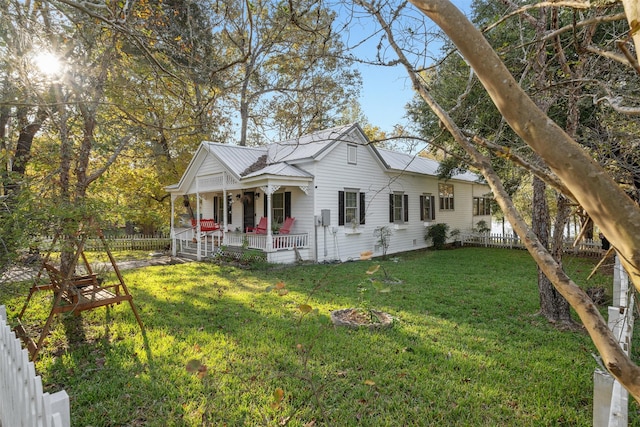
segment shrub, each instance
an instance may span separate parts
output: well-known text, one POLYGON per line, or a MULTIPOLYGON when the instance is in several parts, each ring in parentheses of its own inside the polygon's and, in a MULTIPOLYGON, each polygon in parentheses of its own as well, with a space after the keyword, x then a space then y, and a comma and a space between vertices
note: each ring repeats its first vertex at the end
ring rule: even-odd
POLYGON ((486 221, 482 220, 481 220, 476 223, 476 228, 475 226, 474 231, 478 232, 483 234, 488 232, 491 231, 491 227, 488 225, 486 221))
POLYGON ((425 236, 425 240, 431 240, 433 244, 434 249, 443 249, 445 245, 449 228, 447 224, 442 223, 438 223, 430 226, 426 228, 425 236))

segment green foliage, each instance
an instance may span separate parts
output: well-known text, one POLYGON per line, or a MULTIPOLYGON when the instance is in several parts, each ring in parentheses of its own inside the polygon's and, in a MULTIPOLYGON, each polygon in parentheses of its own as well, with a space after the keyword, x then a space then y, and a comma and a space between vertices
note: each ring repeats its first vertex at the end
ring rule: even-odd
POLYGON ((487 233, 487 232, 491 231, 491 227, 485 220, 481 220, 476 223, 476 225, 473 231, 480 233, 487 233))
POLYGON ((430 240, 433 244, 434 249, 439 250, 444 248, 447 240, 448 235, 449 225, 444 223, 439 223, 426 227, 425 236, 425 240, 430 240))
MULTIPOLYGON (((64 388, 70 396, 73 424, 98 426, 115 425, 285 425, 301 427, 316 419, 315 425, 363 426, 422 425, 479 426, 592 425, 593 345, 584 333, 559 332, 537 315, 536 266, 524 251, 465 248, 453 251, 428 251, 405 255, 397 274, 404 282, 375 304, 398 319, 391 329, 375 332, 334 328, 328 320, 329 311, 354 305, 358 298, 357 284, 363 280, 362 262, 294 267, 268 272, 256 272, 208 263, 192 263, 122 271, 148 331, 143 337, 127 304, 111 307, 107 328, 104 308, 82 313, 82 336, 67 337, 62 323, 57 323, 36 367, 48 393, 64 388), (263 291, 268 285, 288 291, 283 295, 263 291)), ((30 284, 0 284, 0 304, 6 304, 10 320, 20 310, 30 284)), ((567 257, 564 265, 581 284, 592 269, 595 261, 567 257)), ((27 313, 26 321, 43 320, 50 309, 50 299, 43 291, 33 297, 40 303, 27 313)), ((610 284, 611 278, 597 273, 588 286, 610 284)), ((640 423, 637 411, 630 411, 630 426, 640 423)), ((636 359, 640 344, 630 346, 636 359)), ((380 261, 380 266, 391 267, 393 261, 380 261)))

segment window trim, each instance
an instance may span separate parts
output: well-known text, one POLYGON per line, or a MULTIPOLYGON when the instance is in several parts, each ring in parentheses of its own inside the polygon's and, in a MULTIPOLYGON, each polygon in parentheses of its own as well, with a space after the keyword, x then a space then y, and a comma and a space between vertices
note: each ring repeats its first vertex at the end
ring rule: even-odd
POLYGON ((491 216, 491 198, 484 196, 473 196, 472 215, 475 216, 491 216), (480 208, 482 204, 482 213, 480 208))
POLYGON ((271 195, 271 218, 272 224, 283 224, 285 219, 285 201, 284 192, 276 192, 271 195), (282 199, 276 207, 275 200, 277 197, 282 199), (282 217, 282 221, 276 220, 280 216, 280 212, 282 217), (276 210, 278 211, 278 215, 276 215, 276 210))
MULTIPOLYGON (((224 202, 224 196, 220 195, 221 196, 214 196, 213 201, 213 218, 216 223, 223 224, 223 216, 219 215, 222 213, 224 216, 224 202)), ((232 196, 227 194, 227 224, 232 224, 232 196)))
POLYGON ((430 193, 425 193, 420 196, 420 220, 426 222, 435 221, 435 196, 430 193), (428 212, 424 211, 427 206, 429 215, 424 215, 428 212))
POLYGON ((357 164, 357 145, 355 144, 347 144, 347 163, 350 164, 357 164))
POLYGON ((408 194, 398 191, 389 194, 389 222, 395 224, 405 224, 409 222, 409 211, 408 194), (395 203, 395 196, 401 196, 400 200, 401 200, 402 205, 399 212, 402 212, 402 219, 396 220, 395 212, 396 208, 395 203))
POLYGON ((365 225, 366 221, 365 196, 366 193, 360 191, 360 189, 350 188, 346 188, 338 191, 338 225, 342 226, 347 224, 346 219, 346 193, 356 193, 356 213, 355 218, 358 218, 357 225, 365 225))
MULTIPOLYGON (((274 192, 270 197, 271 201, 270 205, 271 205, 272 222, 275 217, 273 214, 274 205, 273 207, 273 195, 278 194, 283 194, 283 209, 284 207, 283 213, 284 217, 283 222, 287 218, 291 217, 291 191, 282 191, 280 192, 274 192)), ((267 218, 267 203, 266 198, 263 204, 263 216, 267 218)))
POLYGON ((455 211, 455 188, 454 184, 440 183, 438 184, 439 202, 439 211, 455 211), (451 191, 449 195, 445 197, 442 190, 444 186, 450 187, 451 191))

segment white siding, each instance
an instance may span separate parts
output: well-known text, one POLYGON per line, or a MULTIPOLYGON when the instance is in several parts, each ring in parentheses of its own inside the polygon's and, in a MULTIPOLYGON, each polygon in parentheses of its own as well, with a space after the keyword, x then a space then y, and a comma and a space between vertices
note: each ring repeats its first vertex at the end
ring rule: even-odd
POLYGON ((436 195, 436 218, 438 223, 446 222, 449 226, 449 232, 454 230, 467 231, 473 227, 472 218, 472 205, 473 199, 472 186, 470 183, 462 182, 446 181, 446 184, 454 184, 454 210, 439 210, 439 197, 436 195))
POLYGON ((198 170, 198 175, 202 176, 207 175, 220 173, 224 171, 224 168, 218 160, 213 156, 209 154, 203 162, 198 170))
POLYGON ((388 193, 389 181, 380 165, 366 146, 359 145, 357 149, 357 164, 348 164, 347 159, 347 144, 340 144, 323 158, 316 166, 314 173, 316 177, 316 205, 314 215, 320 216, 321 209, 329 209, 331 213, 331 225, 327 227, 317 226, 317 239, 318 261, 322 261, 338 259, 345 260, 359 258, 361 252, 374 249, 375 243, 374 230, 377 226, 385 225, 388 220, 388 193), (357 226, 357 234, 353 234, 352 225, 338 226, 338 192, 346 188, 355 189, 365 193, 366 215, 366 224, 357 226))
MULTIPOLYGON (((213 155, 207 154, 206 158, 202 162, 196 169, 196 177, 202 177, 206 177, 223 173, 225 169, 222 164, 221 165, 213 155)), ((199 190, 201 191, 208 190, 207 188, 199 189, 197 184, 198 179, 196 178, 190 184, 187 193, 195 193, 199 190)))
POLYGON ((210 219, 214 218, 213 207, 213 201, 214 193, 207 193, 205 194, 200 194, 201 198, 200 210, 201 218, 206 219, 210 219))
POLYGON ((363 251, 369 250, 374 251, 374 255, 382 255, 382 249, 373 233, 376 228, 382 226, 390 226, 393 231, 387 253, 391 254, 428 247, 424 239, 425 229, 424 223, 420 218, 420 196, 424 194, 434 195, 436 207, 434 223, 447 223, 451 230, 458 229, 462 231, 470 230, 481 217, 472 216, 473 194, 487 194, 488 187, 470 182, 450 180, 446 183, 454 185, 454 210, 439 210, 439 181, 436 177, 404 173, 385 173, 366 147, 359 145, 357 165, 347 163, 347 144, 341 144, 319 162, 313 172, 316 177, 316 216, 323 209, 331 209, 331 227, 317 227, 317 260, 322 261, 338 259, 344 260, 357 259, 363 251), (360 225, 354 230, 350 224, 338 226, 338 192, 346 188, 353 188, 366 193, 366 225, 360 225), (402 192, 408 196, 409 221, 403 224, 394 224, 389 221, 389 193, 402 192))

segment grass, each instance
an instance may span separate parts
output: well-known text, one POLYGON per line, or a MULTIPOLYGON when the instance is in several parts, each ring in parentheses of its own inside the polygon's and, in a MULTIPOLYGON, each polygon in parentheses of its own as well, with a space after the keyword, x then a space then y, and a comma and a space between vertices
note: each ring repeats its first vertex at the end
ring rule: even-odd
MULTIPOLYGON (((123 272, 147 329, 142 335, 127 304, 83 313, 80 321, 72 316, 58 322, 36 367, 50 393, 64 388, 71 397, 72 425, 111 426, 289 425, 382 426, 446 425, 451 426, 585 426, 592 423, 593 344, 583 332, 559 332, 537 315, 538 301, 535 266, 526 252, 478 248, 404 254, 399 261, 371 261, 250 271, 204 263, 151 267, 123 272), (396 318, 393 328, 382 331, 354 330, 332 327, 329 311, 363 304, 388 312, 396 318), (365 272, 373 263, 381 263, 390 274, 404 283, 392 285, 390 293, 360 292, 367 279, 365 272), (284 283, 287 295, 264 291, 279 282, 284 283), (298 306, 305 303, 317 310, 302 317, 298 306)), ((29 284, 3 285, 0 303, 7 305, 10 318, 21 309, 29 284)), ((569 257, 563 264, 581 284, 595 262, 569 257)), ((35 300, 27 315, 34 321, 46 317, 47 297, 35 300)), ((598 274, 587 285, 610 286, 611 276, 598 274)), ((632 402, 630 424, 640 421, 632 402)))

